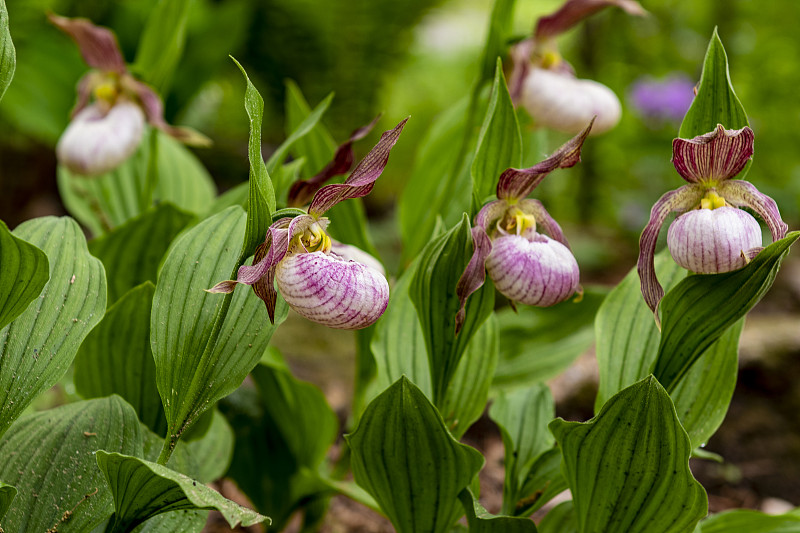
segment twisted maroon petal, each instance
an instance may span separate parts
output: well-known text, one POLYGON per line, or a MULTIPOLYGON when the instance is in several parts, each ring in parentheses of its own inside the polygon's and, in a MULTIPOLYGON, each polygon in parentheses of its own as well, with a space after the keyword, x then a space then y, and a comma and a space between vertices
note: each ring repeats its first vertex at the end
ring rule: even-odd
POLYGON ((49 21, 72 38, 78 46, 83 59, 90 67, 109 72, 114 72, 122 74, 128 71, 115 35, 110 29, 95 25, 87 19, 62 17, 54 14, 48 14, 49 21))
POLYGON ((704 191, 702 187, 693 185, 686 185, 663 195, 652 208, 649 220, 640 238, 640 251, 637 266, 643 297, 648 306, 654 312, 658 324, 657 306, 664 294, 663 289, 658 281, 656 276, 654 262, 655 248, 659 232, 668 214, 675 211, 685 211, 695 206, 702 198, 704 191))
POLYGON ((766 222, 774 242, 785 237, 788 230, 788 225, 782 221, 777 204, 772 198, 758 191, 756 187, 747 181, 739 180, 730 180, 722 183, 717 189, 719 195, 732 204, 741 207, 745 206, 751 208, 766 222))
POLYGON ((379 115, 368 124, 354 131, 346 142, 340 145, 337 149, 333 159, 318 173, 309 179, 296 181, 289 190, 287 202, 289 206, 302 206, 308 203, 320 187, 334 176, 343 174, 350 170, 354 161, 354 155, 352 147, 353 143, 364 138, 374 127, 382 115, 379 115))
POLYGON ((475 217, 475 226, 479 226, 488 231, 492 223, 503 217, 509 206, 508 202, 504 200, 497 200, 485 204, 475 217))
POLYGON ((541 202, 535 199, 526 199, 519 202, 519 206, 522 211, 533 215, 536 221, 537 228, 541 228, 554 240, 558 241, 569 249, 571 249, 568 242, 559 225, 548 213, 541 202))
POLYGON ((309 214, 317 217, 343 200, 350 198, 356 198, 366 196, 372 189, 374 183, 386 167, 391 150, 397 141, 408 119, 407 117, 397 125, 394 129, 384 132, 378 142, 368 154, 364 157, 344 183, 330 185, 323 187, 316 192, 309 208, 309 214))
POLYGON ((570 168, 579 162, 581 150, 583 144, 590 132, 595 119, 593 118, 585 129, 567 142, 548 158, 532 167, 525 169, 517 169, 509 168, 501 174, 497 188, 497 197, 501 199, 519 199, 524 198, 551 172, 559 168, 570 168))
POLYGON ((728 179, 738 174, 744 167, 753 155, 753 145, 754 137, 753 132, 748 126, 738 130, 727 130, 721 125, 717 125, 716 129, 708 133, 689 139, 682 139, 678 138, 673 140, 673 154, 672 161, 679 174, 689 183, 697 183, 703 181, 720 181, 728 179))
POLYGON ((556 36, 564 32, 579 22, 606 7, 615 6, 620 8, 632 15, 643 16, 647 13, 636 0, 568 0, 554 13, 548 16, 542 17, 538 20, 535 32, 536 39, 540 40, 556 36))
POLYGON ((137 96, 145 112, 148 122, 153 126, 163 131, 183 143, 192 146, 196 146, 201 147, 208 146, 212 143, 206 136, 188 127, 183 127, 173 126, 167 123, 164 118, 163 104, 161 99, 157 93, 145 83, 136 80, 129 76, 125 76, 124 82, 137 96))
POLYGON ((474 249, 473 254, 464 272, 460 278, 456 286, 456 290, 460 303, 460 307, 456 315, 455 324, 455 332, 457 336, 465 320, 465 308, 468 297, 480 288, 485 282, 485 263, 492 250, 492 243, 484 228, 477 224, 471 231, 474 249))

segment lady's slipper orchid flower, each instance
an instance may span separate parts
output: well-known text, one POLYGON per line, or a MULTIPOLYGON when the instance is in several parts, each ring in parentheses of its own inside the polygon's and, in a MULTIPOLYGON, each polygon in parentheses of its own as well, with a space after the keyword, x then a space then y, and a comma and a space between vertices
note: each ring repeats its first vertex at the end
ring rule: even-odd
POLYGON ((78 83, 78 101, 72 112, 72 120, 58 142, 56 151, 59 162, 76 174, 90 176, 103 174, 115 168, 135 152, 143 137, 145 121, 187 144, 206 145, 210 143, 206 137, 188 128, 181 128, 168 125, 163 118, 163 106, 160 98, 150 87, 134 78, 128 71, 115 35, 110 30, 95 25, 85 19, 72 19, 50 14, 50 21, 74 40, 78 46, 84 60, 93 70, 86 74, 78 83))
POLYGON ((208 291, 215 293, 230 293, 238 282, 253 286, 254 291, 266 304, 270 320, 274 322, 277 295, 275 285, 291 308, 305 318, 333 328, 344 329, 361 329, 373 324, 383 313, 388 305, 389 287, 383 270, 378 261, 359 249, 333 241, 325 231, 329 222, 322 214, 344 199, 367 196, 386 165, 390 152, 408 119, 404 119, 393 129, 383 133, 379 141, 343 183, 324 186, 316 192, 305 215, 281 218, 270 226, 264 243, 257 248, 252 265, 239 267, 236 280, 223 281, 208 291))
POLYGON ((592 133, 599 134, 612 128, 618 123, 621 116, 621 104, 612 90, 597 81, 576 78, 573 68, 559 54, 555 38, 585 18, 608 6, 617 6, 632 14, 641 15, 646 13, 637 2, 632 0, 567 0, 557 12, 539 19, 533 36, 516 44, 511 53, 514 66, 509 85, 513 100, 524 107, 538 125, 573 134, 580 132, 592 118, 596 117, 592 133))
POLYGON ((474 249, 472 256, 456 287, 461 305, 456 317, 456 333, 460 331, 464 321, 467 298, 484 284, 487 270, 497 289, 512 302, 545 307, 564 301, 579 289, 579 268, 559 225, 548 213, 540 201, 526 198, 549 173, 559 168, 569 168, 579 163, 582 145, 593 127, 590 122, 588 127, 561 147, 547 159, 527 169, 507 169, 500 176, 496 194, 498 199, 483 206, 475 218, 472 234, 474 249), (537 232, 543 229, 549 236, 537 232))
POLYGON ((749 126, 738 130, 727 130, 719 124, 714 131, 689 139, 674 139, 672 163, 681 177, 689 183, 662 196, 652 208, 650 218, 641 236, 638 269, 644 299, 658 320, 657 308, 664 292, 656 277, 654 265, 655 247, 659 231, 670 212, 679 212, 678 216, 669 228, 667 238, 668 249, 678 265, 697 273, 721 273, 743 268, 762 248, 761 231, 757 221, 740 207, 749 207, 765 220, 774 242, 785 237, 788 227, 782 220, 774 199, 761 193, 750 182, 730 179, 739 174, 752 156, 754 136, 749 126))

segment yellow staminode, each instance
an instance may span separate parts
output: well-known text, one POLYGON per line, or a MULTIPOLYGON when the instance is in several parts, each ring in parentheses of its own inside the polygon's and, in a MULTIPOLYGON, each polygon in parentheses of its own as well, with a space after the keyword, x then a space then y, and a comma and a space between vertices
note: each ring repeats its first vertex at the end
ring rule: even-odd
POLYGON ((110 81, 105 82, 101 83, 94 88, 94 95, 97 99, 113 104, 117 97, 118 94, 117 85, 110 81))
POLYGON ((708 191, 703 199, 701 199, 701 208, 706 209, 717 209, 715 208, 723 207, 727 205, 725 199, 719 196, 714 190, 708 191))
POLYGON ((315 223, 306 230, 300 238, 303 247, 309 252, 321 251, 327 253, 331 248, 331 240, 327 233, 317 224, 315 223))

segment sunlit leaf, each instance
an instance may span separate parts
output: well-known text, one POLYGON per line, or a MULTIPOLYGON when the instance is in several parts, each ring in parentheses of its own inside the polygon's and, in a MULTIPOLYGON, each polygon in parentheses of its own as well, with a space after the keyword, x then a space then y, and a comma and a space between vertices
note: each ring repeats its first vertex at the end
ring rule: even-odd
POLYGON ((44 252, 35 246, 13 235, 4 222, 0 219, 0 330, 25 311, 28 306, 41 292, 49 278, 49 264, 48 259, 44 252))

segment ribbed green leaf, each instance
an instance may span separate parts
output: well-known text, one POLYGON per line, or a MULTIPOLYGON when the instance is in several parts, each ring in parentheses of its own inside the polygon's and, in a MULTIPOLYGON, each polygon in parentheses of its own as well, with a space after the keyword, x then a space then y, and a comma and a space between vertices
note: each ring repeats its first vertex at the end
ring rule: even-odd
POLYGON ((1 436, 36 396, 56 383, 68 369, 82 341, 103 316, 106 304, 106 279, 102 264, 89 254, 83 233, 75 222, 68 218, 42 217, 23 223, 13 231, 15 235, 40 248, 49 258, 50 278, 39 297, 15 320, 0 331, 0 434, 1 436))
POLYGON ((484 80, 490 80, 494 71, 497 57, 505 57, 513 21, 513 14, 516 0, 495 0, 489 24, 489 27, 482 55, 479 83, 484 80))
POLYGON ((538 455, 530 467, 519 491, 517 499, 514 505, 513 514, 519 516, 528 516, 568 488, 568 484, 561 470, 562 456, 560 448, 554 447, 538 455))
POLYGON ((190 223, 194 220, 194 216, 175 207, 169 203, 161 203, 136 217, 115 228, 108 233, 90 241, 89 246, 90 252, 102 261, 108 277, 108 305, 114 303, 124 294, 134 287, 146 281, 156 282, 157 269, 173 239, 190 223))
POLYGON ((182 55, 186 38, 186 27, 191 4, 191 0, 160 0, 151 11, 140 39, 133 69, 162 94, 166 94, 169 83, 182 55))
POLYGON ((575 513, 573 501, 569 500, 559 504, 548 512, 545 517, 539 525, 539 533, 579 533, 577 519, 575 513))
POLYGON ((49 264, 47 256, 39 248, 16 237, 11 233, 4 222, 0 219, 0 330, 25 311, 29 304, 38 297, 49 278, 49 264))
POLYGON ((271 523, 268 518, 226 499, 214 490, 191 478, 160 465, 131 456, 99 450, 96 455, 98 465, 107 481, 114 499, 115 513, 107 530, 108 533, 126 533, 134 530, 136 526, 154 516, 168 511, 201 509, 218 510, 232 528, 239 524, 247 526, 259 523, 271 523))
POLYGON ((0 519, 2 519, 5 515, 12 503, 18 492, 16 488, 1 481, 0 482, 0 519))
POLYGON ((232 57, 231 58, 240 70, 246 82, 244 105, 250 121, 249 128, 248 156, 250 165, 248 194, 247 223, 242 249, 242 255, 246 257, 251 254, 259 244, 263 242, 268 229, 272 222, 271 215, 276 210, 276 197, 271 178, 263 159, 261 149, 261 133, 264 102, 260 94, 249 78, 244 68, 237 60, 232 57))
POLYGON ((132 408, 117 395, 106 398, 79 402, 22 417, 0 440, 0 478, 16 487, 19 492, 1 522, 4 531, 17 533, 53 531, 60 533, 86 533, 109 517, 113 511, 112 500, 102 481, 102 475, 97 468, 94 454, 99 448, 140 455, 142 451, 142 437, 140 425, 132 408))
POLYGON ((527 518, 523 518, 506 516, 496 516, 489 514, 467 488, 458 495, 466 514, 470 533, 536 533, 537 529, 533 521, 527 518))
POLYGON ((456 441, 447 430, 440 414, 420 390, 404 377, 371 402, 365 411, 355 432, 345 437, 352 451, 352 466, 356 482, 373 496, 399 533, 416 532, 447 532, 461 513, 458 495, 471 481, 483 464, 483 458, 477 451, 456 441))
POLYGON ((77 392, 85 398, 96 398, 117 394, 126 400, 135 410, 139 419, 157 434, 162 435, 166 434, 166 423, 155 379, 155 366, 150 345, 150 311, 155 287, 151 282, 145 282, 124 295, 117 303, 111 306, 97 327, 89 333, 79 350, 75 360, 74 381, 77 392))
POLYGON ((797 514, 769 515, 756 511, 743 509, 739 510, 729 511, 709 516, 698 525, 695 533, 733 533, 737 532, 756 533, 795 533, 800 532, 800 518, 797 514))
POLYGON ((455 289, 458 281, 471 257, 473 248, 469 219, 465 212, 460 223, 448 232, 429 243, 421 255, 419 266, 409 289, 410 297, 417 311, 428 353, 433 389, 433 396, 435 405, 443 405, 446 391, 469 341, 492 311, 494 302, 494 288, 489 280, 477 291, 470 296, 466 308, 466 318, 459 336, 455 335, 455 317, 460 305, 455 289))
POLYGON ((531 387, 502 394, 495 399, 489 411, 490 416, 497 424, 501 432, 505 450, 505 478, 503 490, 503 514, 514 514, 519 500, 523 496, 520 492, 534 462, 539 455, 552 448, 554 441, 546 426, 555 417, 555 406, 549 387, 544 384, 536 384, 531 387))
POLYGON ((539 308, 528 306, 519 306, 516 313, 510 309, 505 309, 497 313, 500 326, 500 357, 493 384, 494 388, 505 389, 525 387, 548 379, 559 374, 591 346, 594 336, 592 325, 596 313, 605 295, 605 290, 598 287, 587 287, 580 303, 569 300, 548 308, 539 308))
MULTIPOLYGON (((320 171, 333 157, 337 146, 334 139, 323 124, 319 123, 293 145, 291 152, 295 158, 305 157, 307 162, 306 167, 310 176, 320 171)), ((286 101, 285 105, 286 115, 286 135, 289 136, 311 113, 311 109, 296 83, 292 80, 286 80, 286 101)))
POLYGON ((719 123, 728 129, 739 129, 749 124, 745 110, 735 93, 730 79, 727 56, 715 27, 705 56, 700 84, 696 95, 682 122, 679 132, 679 138, 691 138, 712 131, 719 123))
POLYGON ((668 391, 673 391, 706 349, 719 338, 731 326, 744 316, 763 296, 770 288, 783 260, 792 244, 800 237, 800 232, 791 232, 783 239, 774 243, 766 248, 744 268, 729 273, 691 276, 681 282, 663 298, 660 305, 663 324, 658 356, 653 366, 653 373, 668 391))
MULTIPOLYGON (((159 130, 155 131, 157 142, 157 156, 155 168, 157 175, 153 201, 170 202, 182 210, 197 214, 205 212, 212 204, 217 193, 216 185, 206 169, 199 160, 186 146, 167 134, 159 130)), ((146 209, 151 204, 147 203, 142 206, 140 211, 146 209)))
POLYGON ((264 304, 248 286, 238 286, 230 299, 220 294, 210 294, 204 291, 220 281, 229 278, 236 263, 245 228, 245 214, 240 207, 232 207, 205 220, 180 236, 172 246, 158 276, 151 317, 151 346, 155 360, 157 385, 164 406, 170 437, 176 440, 198 417, 218 400, 236 389, 259 360, 277 326, 285 319, 289 307, 280 299, 274 326, 270 324, 264 304), (227 311, 222 324, 216 324, 217 315, 227 311))
POLYGON ((494 194, 500 174, 507 168, 519 168, 522 162, 521 158, 522 140, 515 109, 511 99, 503 72, 501 59, 497 57, 493 86, 479 136, 477 150, 471 166, 471 173, 474 197, 478 205, 481 205, 486 197, 494 194))
POLYGON ((701 485, 693 478, 688 466, 691 450, 689 438, 679 422, 668 394, 652 375, 613 396, 595 418, 586 423, 568 422, 556 418, 549 427, 562 448, 564 472, 572 491, 580 533, 683 533, 691 530, 707 512, 707 497, 701 485))
POLYGON ((9 20, 5 0, 0 0, 0 102, 13 78, 16 66, 16 60, 15 49, 11 37, 9 29, 9 20))

